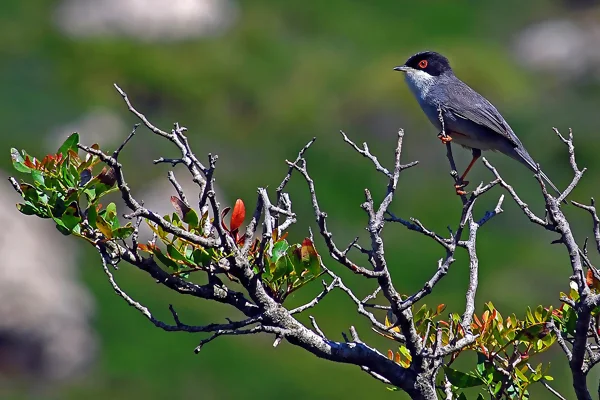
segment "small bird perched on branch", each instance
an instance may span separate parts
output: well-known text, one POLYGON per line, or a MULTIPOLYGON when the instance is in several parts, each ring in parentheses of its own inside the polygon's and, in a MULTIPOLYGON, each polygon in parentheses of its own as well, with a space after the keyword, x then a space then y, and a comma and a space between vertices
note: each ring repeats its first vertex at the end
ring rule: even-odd
MULTIPOLYGON (((404 65, 395 67, 394 70, 404 72, 406 81, 422 109, 434 126, 441 130, 439 137, 444 144, 452 141, 472 150, 472 160, 456 184, 456 192, 460 195, 467 194, 463 189, 469 182, 464 180, 470 170, 481 155, 482 150, 498 151, 520 162, 537 174, 538 166, 503 117, 489 101, 455 76, 447 58, 436 52, 426 51, 411 56, 404 65)), ((560 191, 556 187, 543 172, 539 171, 541 177, 560 195, 560 191)))

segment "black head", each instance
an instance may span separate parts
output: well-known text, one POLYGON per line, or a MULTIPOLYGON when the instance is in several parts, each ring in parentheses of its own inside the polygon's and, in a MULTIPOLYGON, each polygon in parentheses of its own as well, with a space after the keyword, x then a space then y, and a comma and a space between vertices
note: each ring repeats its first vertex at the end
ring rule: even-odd
POLYGON ((411 56, 404 65, 395 67, 394 70, 406 72, 410 69, 423 71, 433 76, 439 76, 448 73, 453 73, 447 58, 438 53, 430 51, 424 51, 411 56))

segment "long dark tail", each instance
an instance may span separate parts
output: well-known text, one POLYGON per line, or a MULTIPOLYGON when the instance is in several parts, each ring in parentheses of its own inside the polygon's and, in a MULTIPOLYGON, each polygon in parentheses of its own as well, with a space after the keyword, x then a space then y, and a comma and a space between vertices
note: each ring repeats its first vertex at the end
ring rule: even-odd
MULTIPOLYGON (((529 168, 534 173, 538 172, 538 167, 533 159, 525 149, 517 147, 513 149, 513 153, 509 155, 513 158, 519 161, 529 168)), ((545 182, 558 194, 558 197, 562 196, 562 192, 557 188, 544 172, 540 170, 540 175, 545 182)), ((566 200, 562 201, 567 204, 566 200)))

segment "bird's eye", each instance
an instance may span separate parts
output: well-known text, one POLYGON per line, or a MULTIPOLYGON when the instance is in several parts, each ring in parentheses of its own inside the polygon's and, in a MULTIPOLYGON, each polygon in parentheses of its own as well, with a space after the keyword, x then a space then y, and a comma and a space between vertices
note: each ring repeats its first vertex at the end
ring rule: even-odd
POLYGON ((418 65, 421 69, 425 69, 428 65, 428 61, 424 59, 425 60, 421 60, 418 64, 418 65))

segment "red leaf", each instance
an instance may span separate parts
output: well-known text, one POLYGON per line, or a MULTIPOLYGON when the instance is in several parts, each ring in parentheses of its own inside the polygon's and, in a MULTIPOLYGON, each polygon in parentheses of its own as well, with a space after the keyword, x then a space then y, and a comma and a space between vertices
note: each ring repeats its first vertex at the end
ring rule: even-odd
POLYGON ((230 207, 225 207, 221 212, 221 224, 223 229, 229 232, 230 231, 227 227, 224 221, 226 216, 231 209, 230 207))
POLYGON ((591 269, 587 269, 586 280, 586 284, 591 288, 596 289, 600 289, 600 282, 596 279, 595 278, 593 273, 591 269))
POLYGON ((442 304, 438 305, 436 310, 436 314, 438 314, 438 315, 442 313, 446 307, 446 305, 445 304, 442 304))
POLYGON ((311 258, 313 257, 317 258, 317 252, 312 242, 309 238, 305 238, 302 243, 301 250, 301 260, 304 262, 310 262, 311 258))
POLYGON ((116 180, 116 171, 111 167, 104 167, 97 177, 99 181, 107 186, 111 187, 115 184, 116 180))
POLYGON ((157 251, 157 246, 153 244, 147 244, 149 245, 143 244, 138 244, 138 249, 145 252, 149 253, 153 253, 156 249, 157 251))
POLYGON ((246 211, 245 210, 245 205, 241 199, 237 199, 234 207, 230 222, 230 231, 237 231, 243 223, 245 218, 246 211))
POLYGON ((35 168, 35 166, 34 164, 29 157, 30 156, 26 156, 25 158, 24 165, 30 168, 35 168))
POLYGON ((177 213, 182 220, 184 219, 186 214, 190 211, 190 207, 189 207, 181 200, 177 197, 175 196, 171 196, 170 200, 177 213))

